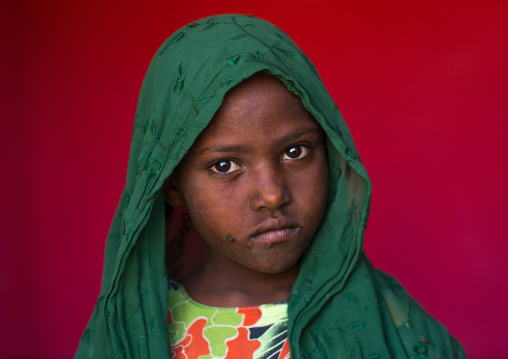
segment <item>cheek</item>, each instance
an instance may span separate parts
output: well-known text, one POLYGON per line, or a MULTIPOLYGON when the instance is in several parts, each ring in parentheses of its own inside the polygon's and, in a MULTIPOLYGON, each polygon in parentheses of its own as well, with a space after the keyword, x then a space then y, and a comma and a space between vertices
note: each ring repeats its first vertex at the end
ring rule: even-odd
POLYGON ((232 217, 230 214, 230 199, 226 196, 231 194, 220 188, 213 183, 197 176, 191 178, 186 178, 186 184, 183 189, 185 204, 195 227, 200 235, 208 237, 211 235, 214 237, 219 236, 225 236, 231 224, 227 220, 232 217))
POLYGON ((308 197, 314 197, 313 202, 321 202, 323 199, 326 200, 327 193, 328 187, 328 167, 325 154, 321 153, 316 159, 315 164, 311 170, 307 171, 307 175, 305 178, 306 183, 305 191, 308 197))
POLYGON ((328 191, 328 170, 326 158, 323 154, 316 163, 316 166, 310 171, 308 171, 308 176, 305 176, 305 182, 298 185, 300 193, 304 202, 306 202, 301 204, 306 210, 308 219, 313 222, 312 227, 317 228, 325 209, 328 191))

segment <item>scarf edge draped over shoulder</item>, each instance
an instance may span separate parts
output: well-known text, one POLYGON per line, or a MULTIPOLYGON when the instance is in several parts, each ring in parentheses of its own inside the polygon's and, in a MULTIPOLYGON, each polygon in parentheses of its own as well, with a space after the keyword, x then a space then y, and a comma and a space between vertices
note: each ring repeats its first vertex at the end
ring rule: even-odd
POLYGON ((328 199, 323 220, 312 242, 304 254, 299 275, 293 288, 288 307, 288 333, 292 358, 402 358, 465 357, 460 344, 451 337, 443 326, 425 312, 394 279, 372 267, 362 250, 372 188, 369 177, 361 162, 348 127, 309 59, 285 33, 266 21, 247 15, 219 15, 194 22, 177 31, 164 42, 153 58, 142 86, 135 121, 125 188, 107 238, 102 287, 94 312, 80 342, 75 358, 170 358, 170 348, 167 323, 168 290, 164 259, 165 237, 164 201, 160 194, 163 183, 216 112, 228 90, 253 74, 263 71, 279 78, 290 92, 298 96, 326 133, 329 169, 328 199))

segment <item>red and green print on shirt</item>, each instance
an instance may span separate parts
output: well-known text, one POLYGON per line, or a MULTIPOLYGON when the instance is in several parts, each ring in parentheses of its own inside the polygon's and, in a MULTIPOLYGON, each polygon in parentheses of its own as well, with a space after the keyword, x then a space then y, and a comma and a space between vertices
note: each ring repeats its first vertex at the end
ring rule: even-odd
POLYGON ((171 281, 169 287, 168 323, 171 346, 171 355, 173 359, 210 359, 214 358, 237 359, 290 359, 287 338, 287 301, 248 307, 211 307, 196 302, 188 296, 183 287, 175 281, 171 281))

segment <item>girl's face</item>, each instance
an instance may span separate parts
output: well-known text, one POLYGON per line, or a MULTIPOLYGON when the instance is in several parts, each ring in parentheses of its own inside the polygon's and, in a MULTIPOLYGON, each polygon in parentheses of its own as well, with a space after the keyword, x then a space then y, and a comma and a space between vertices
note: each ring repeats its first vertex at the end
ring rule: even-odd
POLYGON ((166 193, 170 206, 186 205, 194 226, 209 248, 209 261, 246 268, 263 273, 281 273, 295 266, 317 230, 323 214, 327 195, 327 160, 322 129, 296 96, 291 94, 280 80, 264 74, 252 77, 231 90, 209 125, 199 136, 170 179, 170 190, 166 193))

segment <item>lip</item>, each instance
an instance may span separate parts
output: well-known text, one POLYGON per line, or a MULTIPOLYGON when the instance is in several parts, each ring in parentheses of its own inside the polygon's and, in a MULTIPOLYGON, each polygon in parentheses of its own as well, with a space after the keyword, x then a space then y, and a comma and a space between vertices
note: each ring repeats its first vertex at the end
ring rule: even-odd
POLYGON ((294 223, 286 218, 279 218, 275 219, 271 219, 264 222, 255 230, 251 236, 249 236, 249 240, 261 243, 270 243, 268 244, 284 242, 290 240, 293 236, 299 232, 300 228, 294 223))

